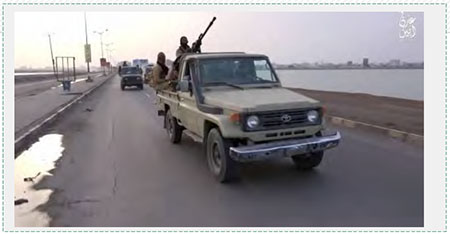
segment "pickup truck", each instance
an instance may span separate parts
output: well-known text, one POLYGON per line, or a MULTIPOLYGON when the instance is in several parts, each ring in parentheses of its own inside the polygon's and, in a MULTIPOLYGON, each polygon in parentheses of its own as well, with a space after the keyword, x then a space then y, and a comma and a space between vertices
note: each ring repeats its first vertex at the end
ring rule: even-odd
POLYGON ((319 165, 322 160, 325 151, 338 145, 341 137, 339 132, 327 130, 324 125, 324 109, 319 102, 310 98, 282 87, 280 81, 267 56, 263 55, 232 52, 233 53, 192 53, 184 54, 180 60, 176 91, 162 90, 157 91, 158 116, 164 116, 164 126, 172 143, 176 144, 180 142, 183 133, 195 141, 203 144, 208 166, 215 178, 221 182, 227 182, 239 178, 239 164, 242 163, 273 158, 291 157, 297 168, 303 170, 309 170, 319 165))

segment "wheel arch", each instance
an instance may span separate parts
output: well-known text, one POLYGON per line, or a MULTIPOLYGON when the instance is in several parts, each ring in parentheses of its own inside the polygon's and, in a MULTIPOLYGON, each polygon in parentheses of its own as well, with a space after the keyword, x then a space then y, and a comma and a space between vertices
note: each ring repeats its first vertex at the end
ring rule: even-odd
POLYGON ((203 125, 203 141, 205 144, 210 130, 214 128, 217 128, 219 132, 221 132, 220 129, 219 125, 215 122, 209 119, 205 119, 203 125))

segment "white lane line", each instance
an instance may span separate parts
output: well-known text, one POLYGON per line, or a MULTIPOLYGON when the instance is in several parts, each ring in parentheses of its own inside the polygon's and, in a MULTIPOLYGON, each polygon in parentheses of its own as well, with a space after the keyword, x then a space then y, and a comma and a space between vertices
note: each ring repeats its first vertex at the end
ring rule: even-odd
POLYGON ((143 93, 149 98, 151 98, 151 96, 147 93, 143 93))

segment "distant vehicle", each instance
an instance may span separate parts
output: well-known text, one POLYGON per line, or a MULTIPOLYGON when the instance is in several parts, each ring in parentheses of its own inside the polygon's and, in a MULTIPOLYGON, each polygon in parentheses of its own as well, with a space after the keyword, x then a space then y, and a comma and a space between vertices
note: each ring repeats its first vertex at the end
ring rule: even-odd
POLYGON ((142 69, 134 66, 129 66, 125 67, 122 67, 120 72, 119 73, 119 74, 121 78, 121 89, 123 90, 128 86, 135 86, 142 90, 143 88, 142 69))
POLYGON ((149 76, 153 69, 154 66, 155 65, 151 63, 144 67, 144 83, 148 83, 149 81, 149 76))

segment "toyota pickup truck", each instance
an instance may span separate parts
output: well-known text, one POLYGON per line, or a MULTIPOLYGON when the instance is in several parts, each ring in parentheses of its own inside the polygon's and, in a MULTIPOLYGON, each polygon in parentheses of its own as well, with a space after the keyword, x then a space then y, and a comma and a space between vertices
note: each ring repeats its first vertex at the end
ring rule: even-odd
POLYGON ((273 158, 290 157, 298 169, 308 170, 318 166, 322 160, 324 151, 338 146, 341 137, 339 132, 326 130, 324 123, 324 109, 318 101, 282 87, 280 81, 267 56, 256 54, 236 53, 199 53, 185 54, 180 60, 176 91, 163 90, 157 91, 158 116, 164 116, 164 126, 172 143, 176 144, 180 142, 183 134, 190 137, 195 141, 203 144, 208 166, 215 178, 221 182, 227 182, 239 178, 239 164, 242 163, 273 158))

